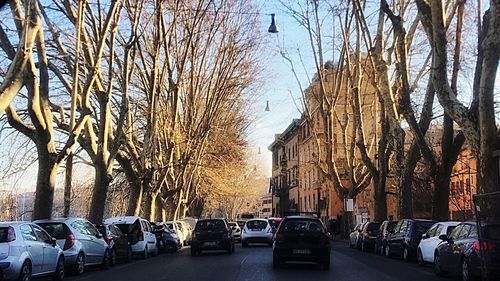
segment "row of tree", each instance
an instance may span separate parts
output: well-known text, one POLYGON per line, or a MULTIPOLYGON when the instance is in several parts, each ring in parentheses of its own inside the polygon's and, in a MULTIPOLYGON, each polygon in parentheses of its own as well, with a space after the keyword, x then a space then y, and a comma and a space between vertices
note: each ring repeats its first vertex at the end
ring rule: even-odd
MULTIPOLYGON (((483 14, 482 1, 453 0, 381 1, 372 2, 359 0, 339 1, 307 1, 280 1, 307 33, 316 73, 309 82, 311 86, 306 89, 301 87, 304 104, 304 115, 316 138, 317 164, 326 180, 341 198, 355 198, 372 182, 374 187, 375 219, 381 221, 387 218, 388 176, 393 177, 398 197, 398 213, 401 218, 413 217, 413 193, 412 186, 418 161, 426 163, 433 188, 432 217, 442 220, 449 219, 450 175, 465 142, 469 146, 478 162, 477 177, 477 193, 500 191, 500 186, 493 151, 499 148, 499 132, 495 110, 495 88, 500 52, 500 1, 491 0, 483 14), (433 120, 442 126, 440 149, 436 150, 426 135, 433 120), (337 141, 335 123, 341 126, 341 152, 335 152, 337 141), (367 110, 362 98, 372 93, 375 97, 367 110), (368 118, 373 118, 369 124, 377 123, 376 130, 365 124, 368 118), (339 112, 348 112, 347 118, 341 118, 339 112)), ((282 54, 295 73, 297 67, 289 52, 282 50, 282 54)))
POLYGON ((261 43, 256 15, 251 13, 256 8, 246 1, 223 1, 201 0, 179 1, 145 0, 24 0, 13 0, 0 12, 5 19, 0 25, 0 45, 4 58, 2 66, 6 68, 0 88, 0 112, 4 112, 10 127, 28 138, 36 148, 38 167, 33 219, 48 218, 53 214, 54 190, 58 171, 65 165, 64 216, 70 215, 73 162, 75 156, 93 167, 95 175, 88 217, 92 222, 101 222, 105 213, 109 186, 119 175, 128 180, 121 187, 128 195, 127 207, 122 214, 139 215, 155 220, 173 219, 202 211, 212 188, 222 192, 235 192, 224 187, 236 184, 228 180, 247 171, 245 133, 250 120, 248 112, 252 89, 259 81, 261 43))

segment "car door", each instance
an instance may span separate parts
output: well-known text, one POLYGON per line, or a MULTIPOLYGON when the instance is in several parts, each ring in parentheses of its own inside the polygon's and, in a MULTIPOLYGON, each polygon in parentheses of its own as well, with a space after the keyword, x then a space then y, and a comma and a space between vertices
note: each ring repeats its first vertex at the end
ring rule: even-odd
POLYGON ((454 247, 455 242, 457 241, 460 233, 461 232, 464 225, 459 225, 452 231, 448 237, 448 241, 443 241, 439 246, 440 250, 439 252, 440 256, 441 266, 443 269, 450 270, 451 266, 454 247))
POLYGON ((409 228, 410 220, 403 220, 397 233, 396 232, 392 241, 393 244, 391 248, 392 253, 397 255, 401 255, 403 251, 403 246, 405 237, 409 228))
POLYGON ((53 245, 52 238, 40 227, 36 225, 31 225, 37 237, 37 241, 43 244, 43 260, 42 271, 46 273, 47 272, 55 272, 57 264, 57 261, 59 253, 59 247, 53 245))
POLYGON ((146 242, 148 246, 148 250, 151 252, 155 251, 156 245, 156 237, 152 232, 152 228, 149 222, 145 221, 146 220, 141 220, 141 224, 142 224, 145 242, 146 242))
POLYGON ((30 253, 32 262, 32 274, 37 275, 43 272, 42 270, 43 266, 43 243, 38 242, 36 235, 34 231, 29 224, 23 224, 19 226, 20 232, 29 253, 30 253))
POLYGON ((394 242, 397 234, 398 234, 402 224, 403 224, 403 220, 402 220, 398 222, 392 231, 387 234, 387 248, 388 246, 391 252, 392 252, 394 247, 394 242))
POLYGON ((454 270, 454 271, 458 271, 461 266, 461 261, 462 255, 464 252, 465 247, 467 244, 468 236, 471 229, 471 225, 468 224, 464 224, 458 236, 458 237, 455 241, 454 240, 452 253, 450 254, 449 259, 450 268, 454 270))
POLYGON ((94 225, 88 221, 84 220, 86 221, 83 221, 83 225, 85 228, 90 241, 90 244, 92 255, 94 255, 94 263, 101 263, 103 260, 105 253, 107 249, 107 244, 102 237, 102 236, 94 225))
POLYGON ((435 224, 425 233, 419 245, 422 254, 423 260, 428 261, 432 260, 431 256, 433 256, 433 245, 436 243, 432 243, 436 241, 436 234, 437 230, 440 225, 441 224, 435 224))
POLYGON ((428 255, 426 261, 431 262, 433 262, 434 258, 434 254, 437 247, 442 241, 439 237, 442 234, 446 234, 446 229, 445 225, 441 224, 438 224, 435 232, 428 240, 428 255))

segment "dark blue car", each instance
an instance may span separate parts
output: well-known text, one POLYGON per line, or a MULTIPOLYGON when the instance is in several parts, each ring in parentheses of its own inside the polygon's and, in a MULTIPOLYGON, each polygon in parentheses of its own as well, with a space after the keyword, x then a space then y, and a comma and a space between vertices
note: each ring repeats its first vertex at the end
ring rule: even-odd
POLYGON ((403 219, 398 222, 387 238, 387 245, 385 249, 385 256, 390 257, 397 256, 402 257, 406 262, 416 258, 417 248, 422 238, 422 236, 436 221, 421 219, 403 219))

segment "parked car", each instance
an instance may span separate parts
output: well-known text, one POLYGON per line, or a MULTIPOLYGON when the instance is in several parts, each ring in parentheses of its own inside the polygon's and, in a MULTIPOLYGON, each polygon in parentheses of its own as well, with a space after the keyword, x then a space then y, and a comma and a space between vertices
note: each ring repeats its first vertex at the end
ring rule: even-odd
POLYGON ((375 246, 376 239, 378 234, 381 223, 371 222, 367 222, 369 223, 365 223, 360 233, 357 245, 359 250, 363 251, 364 252, 368 250, 369 249, 373 249, 375 246))
POLYGON ((111 256, 111 260, 112 266, 116 264, 118 260, 128 262, 132 261, 132 246, 123 232, 114 224, 105 223, 100 225, 96 226, 99 232, 103 235, 103 239, 106 241, 110 248, 111 256))
POLYGON ((56 244, 56 239, 52 238, 49 234, 37 225, 27 222, 0 222, 0 280, 29 280, 33 277, 52 275, 53 280, 63 280, 65 275, 64 267, 65 267, 63 250, 56 244))
POLYGON ((156 235, 158 248, 160 252, 175 252, 182 247, 179 239, 176 233, 163 223, 150 223, 153 227, 155 235, 156 235))
POLYGON ((241 242, 241 229, 237 223, 235 222, 230 222, 229 224, 233 232, 234 236, 235 242, 241 242))
POLYGON ((364 223, 360 223, 355 226, 349 235, 349 247, 352 248, 357 245, 359 235, 363 226, 364 226, 364 223))
POLYGON ((399 221, 392 232, 387 239, 387 244, 385 253, 386 257, 401 256, 405 261, 409 261, 416 257, 417 248, 422 238, 422 236, 432 225, 436 223, 435 221, 420 219, 404 219, 399 221))
POLYGON ((166 224, 170 230, 174 231, 178 237, 180 241, 181 245, 181 247, 187 245, 185 233, 179 228, 178 224, 172 221, 168 221, 166 224))
POLYGON ((395 225, 396 227, 397 221, 394 221, 384 220, 380 226, 378 234, 376 239, 374 251, 377 254, 383 255, 385 252, 385 248, 387 244, 387 238, 389 233, 394 230, 395 225))
POLYGON ((438 237, 443 241, 437 248, 434 257, 434 272, 440 276, 444 276, 450 273, 460 273, 463 281, 478 279, 481 275, 481 247, 487 264, 486 271, 489 280, 500 280, 500 225, 498 224, 485 226, 482 235, 482 242, 478 242, 478 230, 475 222, 465 222, 458 225, 449 235, 443 234, 438 237))
POLYGON ((272 227, 266 219, 251 219, 246 222, 241 235, 242 247, 247 247, 251 243, 265 243, 272 247, 273 241, 273 236, 272 227))
POLYGON ((225 250, 229 255, 235 251, 234 240, 234 236, 228 222, 224 219, 202 219, 197 222, 192 234, 191 251, 191 256, 201 255, 203 250, 225 250))
POLYGON ((37 220, 33 222, 43 228, 46 232, 57 240, 57 244, 63 249, 66 267, 68 267, 77 275, 81 275, 85 271, 85 267, 95 265, 101 265, 105 270, 111 266, 111 253, 108 245, 104 240, 102 234, 98 231, 94 225, 85 219, 81 218, 55 218, 46 220, 37 220))
POLYGON ((150 254, 154 256, 158 254, 158 250, 156 242, 156 236, 153 232, 153 229, 148 221, 139 217, 135 216, 124 216, 120 217, 110 218, 106 220, 105 219, 105 223, 112 224, 116 225, 126 236, 132 247, 132 253, 135 255, 140 255, 143 259, 147 259, 150 254))
POLYGON ((330 254, 331 248, 330 241, 330 237, 323 223, 317 217, 309 215, 302 215, 298 215, 288 216, 284 217, 277 230, 274 237, 273 250, 273 268, 277 268, 283 263, 289 261, 307 261, 319 263, 325 270, 329 270, 330 266, 330 254))
POLYGON ((246 220, 238 220, 236 221, 238 225, 239 225, 242 230, 246 222, 246 220))
POLYGON ((179 219, 176 223, 179 229, 183 234, 184 238, 184 245, 190 245, 192 237, 191 239, 192 228, 184 221, 180 220, 179 219))
POLYGON ((439 237, 444 234, 448 236, 451 232, 460 222, 456 222, 450 221, 448 222, 440 222, 435 224, 425 233, 424 233, 417 249, 417 260, 419 265, 423 266, 427 263, 434 263, 434 254, 438 246, 442 241, 439 237))
POLYGON ((190 217, 184 217, 181 219, 180 220, 185 222, 190 226, 191 230, 194 229, 195 226, 197 221, 198 221, 198 219, 190 217))

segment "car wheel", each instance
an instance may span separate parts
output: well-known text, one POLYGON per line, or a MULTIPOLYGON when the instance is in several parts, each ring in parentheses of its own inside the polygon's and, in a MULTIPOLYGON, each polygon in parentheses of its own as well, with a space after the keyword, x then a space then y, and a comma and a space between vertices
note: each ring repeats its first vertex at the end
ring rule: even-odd
POLYGON ((103 260, 101 266, 102 269, 109 269, 111 267, 112 259, 112 255, 109 249, 106 249, 104 255, 103 260))
POLYGON ((73 269, 75 275, 80 275, 84 273, 85 269, 85 257, 83 253, 79 253, 76 259, 74 267, 74 271, 73 269))
POLYGON ((56 281, 61 281, 64 279, 65 275, 64 266, 65 268, 64 260, 65 259, 61 256, 58 260, 55 272, 54 273, 53 280, 56 281))
POLYGON ((418 265, 422 267, 426 265, 426 263, 423 258, 423 256, 421 250, 422 249, 418 249, 417 254, 417 259, 418 265))
POLYGON ((385 248, 385 255, 387 258, 391 258, 392 256, 392 254, 389 246, 388 244, 385 248))
POLYGON ((412 259, 411 258, 409 254, 408 248, 405 245, 403 248, 403 260, 407 262, 408 262, 412 259))
POLYGON ((440 257, 436 252, 434 259, 434 273, 438 276, 446 276, 447 274, 447 272, 442 269, 441 266, 442 266, 440 261, 440 257))
POLYGON ((142 255, 142 259, 147 259, 148 257, 149 252, 148 254, 148 248, 147 245, 144 249, 144 251, 142 255))
POLYGON ((466 261, 464 257, 462 260, 461 271, 461 275, 462 281, 467 281, 476 280, 475 276, 473 276, 470 270, 470 267, 467 261, 466 261))
POLYGON ((22 266, 21 269, 18 280, 21 281, 30 281, 32 277, 32 269, 31 264, 29 261, 25 261, 22 266))

